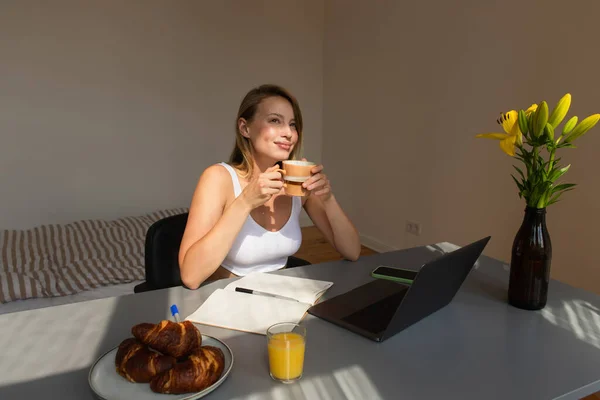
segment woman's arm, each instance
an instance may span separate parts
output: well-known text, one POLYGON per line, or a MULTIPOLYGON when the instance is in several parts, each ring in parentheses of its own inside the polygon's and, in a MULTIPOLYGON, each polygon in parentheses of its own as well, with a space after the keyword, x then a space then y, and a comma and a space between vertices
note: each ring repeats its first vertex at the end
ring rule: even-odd
POLYGON ((313 176, 302 185, 312 192, 307 199, 304 206, 307 213, 316 226, 324 235, 329 242, 344 258, 354 261, 359 258, 361 250, 361 245, 358 233, 355 227, 345 213, 331 192, 330 184, 325 174, 320 171, 324 168, 320 165, 312 169, 313 176))
POLYGON ((181 278, 184 285, 191 289, 195 289, 211 275, 215 272, 225 258, 251 210, 250 206, 244 201, 242 196, 238 196, 229 206, 225 208, 227 198, 226 193, 231 190, 231 180, 227 171, 222 166, 211 166, 204 172, 200 178, 191 202, 187 224, 182 240, 179 253, 179 259, 181 278))
POLYGON ((191 289, 195 289, 218 269, 230 250, 236 238, 252 210, 268 201, 274 195, 280 193, 283 189, 280 172, 277 172, 278 166, 273 166, 248 183, 242 193, 227 207, 227 193, 232 191, 231 179, 229 173, 223 167, 215 165, 208 168, 202 175, 195 190, 191 204, 187 223, 180 247, 179 259, 181 278, 184 285, 191 289))
POLYGON ((322 201, 319 197, 310 195, 306 202, 304 208, 315 225, 324 235, 330 244, 345 258, 349 260, 354 261, 359 258, 361 250, 361 245, 358 232, 333 195, 327 201, 322 201))

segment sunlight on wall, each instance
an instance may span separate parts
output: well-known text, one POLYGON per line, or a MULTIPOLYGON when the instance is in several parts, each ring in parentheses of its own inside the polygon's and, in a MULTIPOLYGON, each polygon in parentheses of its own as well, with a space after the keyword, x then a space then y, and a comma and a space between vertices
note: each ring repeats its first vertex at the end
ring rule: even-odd
POLYGON ((588 302, 580 300, 574 300, 572 301, 563 301, 563 308, 553 308, 547 305, 542 311, 542 315, 548 322, 573 332, 577 338, 600 349, 600 309, 592 304, 588 302))

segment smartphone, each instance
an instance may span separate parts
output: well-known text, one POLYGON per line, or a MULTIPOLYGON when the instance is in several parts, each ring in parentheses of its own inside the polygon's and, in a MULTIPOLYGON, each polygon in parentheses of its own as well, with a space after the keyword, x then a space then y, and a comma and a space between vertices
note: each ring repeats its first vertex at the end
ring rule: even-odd
POLYGON ((413 281, 417 274, 417 271, 403 269, 384 266, 379 266, 371 272, 371 276, 375 278, 389 280, 406 284, 412 284, 413 281))

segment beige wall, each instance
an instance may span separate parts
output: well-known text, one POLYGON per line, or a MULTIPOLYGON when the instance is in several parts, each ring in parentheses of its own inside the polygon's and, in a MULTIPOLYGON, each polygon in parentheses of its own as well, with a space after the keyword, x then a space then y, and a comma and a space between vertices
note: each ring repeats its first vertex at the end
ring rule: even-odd
MULTIPOLYGON (((573 94, 572 115, 583 117, 600 111, 597 79, 600 68, 600 55, 596 49, 600 31, 596 16, 600 11, 600 3, 593 1, 562 2, 558 1, 511 1, 499 3, 483 1, 428 2, 331 0, 326 3, 325 26, 323 158, 338 196, 363 234, 384 248, 400 248, 441 241, 464 244, 489 234, 493 237, 485 253, 509 262, 513 237, 521 222, 524 206, 510 177, 512 160, 500 151, 497 143, 473 138, 478 133, 496 130, 498 113, 546 99, 553 105, 566 91, 573 94), (419 237, 404 233, 406 219, 421 222, 423 231, 419 237)), ((581 140, 578 149, 563 151, 564 161, 574 163, 567 180, 580 184, 578 190, 565 194, 564 201, 549 208, 547 219, 554 247, 553 277, 600 293, 600 266, 598 262, 597 244, 600 221, 597 150, 600 146, 600 126, 581 140)))
MULTIPOLYGON (((300 99, 306 119, 306 156, 324 162, 338 197, 367 240, 385 250, 447 240, 461 245, 487 234, 494 236, 485 253, 508 261, 511 243, 522 217, 523 205, 509 176, 511 160, 499 151, 496 143, 473 139, 474 134, 498 128, 494 122, 500 112, 544 99, 554 102, 568 90, 574 95, 573 111, 580 116, 600 111, 595 81, 600 62, 595 41, 600 32, 594 17, 600 9, 595 0, 566 5, 557 1, 492 3, 465 1, 431 5, 412 2, 327 0, 323 1, 286 0, 197 2, 117 1, 91 2, 32 0, 0 3, 0 186, 1 190, 0 229, 87 218, 116 216, 187 205, 199 173, 209 164, 227 158, 232 142, 232 122, 239 102, 246 90, 262 82, 278 82, 290 88, 300 99), (404 232, 407 218, 422 223, 423 233, 418 238, 404 232)), ((595 226, 600 226, 599 191, 594 178, 600 171, 592 152, 600 143, 598 127, 573 151, 564 152, 564 160, 574 164, 567 178, 581 186, 549 210, 548 223, 554 246, 553 277, 598 292, 600 276, 595 253, 595 226)))
POLYGON ((224 1, 93 1, 61 0, 55 1, 28 0, 0 2, 0 229, 27 227, 43 223, 60 223, 82 218, 107 217, 136 214, 160 208, 187 206, 199 174, 208 165, 228 158, 233 142, 233 126, 238 105, 246 91, 258 84, 269 82, 282 84, 296 94, 303 108, 306 122, 306 155, 315 159, 321 158, 322 98, 323 2, 302 0, 224 1))

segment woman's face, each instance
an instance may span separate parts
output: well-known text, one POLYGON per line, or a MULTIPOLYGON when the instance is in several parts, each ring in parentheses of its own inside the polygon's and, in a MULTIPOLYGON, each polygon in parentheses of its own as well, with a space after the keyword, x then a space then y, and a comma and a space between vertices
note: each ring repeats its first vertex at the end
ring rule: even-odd
POLYGON ((280 161, 288 159, 292 151, 298 140, 298 135, 295 122, 293 109, 290 103, 286 99, 277 96, 264 99, 258 106, 256 114, 250 123, 242 123, 241 130, 242 134, 250 139, 257 156, 265 157, 280 161))

